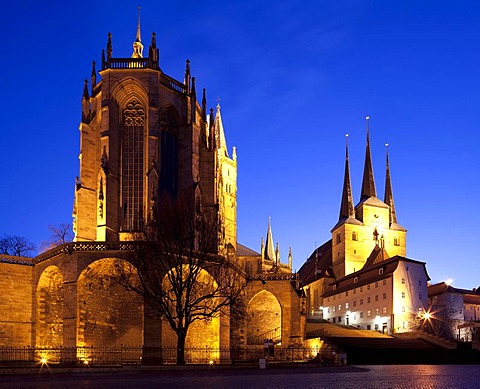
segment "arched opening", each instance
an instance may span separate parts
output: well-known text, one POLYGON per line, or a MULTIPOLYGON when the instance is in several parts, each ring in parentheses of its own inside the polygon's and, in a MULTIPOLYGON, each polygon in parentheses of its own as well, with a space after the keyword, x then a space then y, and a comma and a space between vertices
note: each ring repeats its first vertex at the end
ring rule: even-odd
POLYGON ((144 163, 144 158, 145 110, 143 104, 136 98, 131 98, 126 104, 123 110, 123 122, 121 142, 121 174, 122 182, 121 189, 123 213, 122 231, 139 231, 143 227, 144 219, 144 178, 145 174, 144 163))
MULTIPOLYGON (((220 314, 209 317, 204 320, 195 320, 190 324, 185 341, 186 354, 187 360, 193 361, 199 358, 195 354, 198 350, 214 349, 217 354, 220 346, 220 314)), ((190 301, 198 300, 198 302, 191 305, 191 313, 198 315, 202 311, 209 312, 217 303, 215 299, 209 299, 202 301, 198 297, 209 294, 217 285, 215 279, 206 271, 201 269, 196 279, 195 286, 192 290, 190 301)), ((167 347, 176 347, 176 343, 177 339, 176 335, 168 323, 165 321, 163 336, 163 344, 167 347)), ((165 290, 170 290, 170 281, 166 275, 163 282, 165 290)), ((182 271, 185 276, 189 271, 189 267, 184 265, 182 271)), ((210 357, 214 360, 218 358, 210 351, 210 357)))
POLYGON ((167 194, 173 199, 176 198, 178 191, 178 122, 176 112, 174 112, 172 108, 164 108, 159 115, 160 141, 160 151, 159 149, 160 163, 159 192, 160 196, 167 194))
POLYGON ((127 262, 117 259, 101 259, 90 264, 80 275, 77 283, 78 299, 78 313, 77 346, 82 347, 117 347, 121 345, 143 345, 143 300, 137 293, 127 290, 116 281, 119 266, 130 266, 127 262))
POLYGON ((64 307, 64 299, 63 276, 58 267, 54 266, 49 266, 43 272, 40 277, 37 285, 36 298, 36 346, 41 348, 44 347, 55 348, 63 345, 63 329, 64 307))
POLYGON ((276 297, 271 292, 263 290, 255 295, 250 301, 247 308, 247 345, 256 345, 263 344, 265 339, 272 339, 274 343, 281 343, 282 321, 282 312, 280 304, 276 297))

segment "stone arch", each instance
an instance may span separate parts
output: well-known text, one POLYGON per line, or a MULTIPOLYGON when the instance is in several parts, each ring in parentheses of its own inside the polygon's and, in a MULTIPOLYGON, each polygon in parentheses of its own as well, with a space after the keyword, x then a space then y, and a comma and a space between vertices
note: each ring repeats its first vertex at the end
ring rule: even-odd
POLYGON ((112 91, 112 97, 116 100, 120 108, 124 108, 129 101, 134 98, 137 98, 146 110, 149 106, 148 101, 148 93, 144 86, 137 80, 132 77, 127 77, 122 80, 116 85, 112 91))
POLYGON ((143 323, 144 311, 143 300, 137 293, 127 290, 117 282, 115 278, 118 273, 118 266, 129 266, 134 272, 136 277, 136 270, 126 261, 114 258, 105 258, 90 263, 81 273, 77 282, 77 346, 93 347, 117 347, 122 344, 133 345, 143 345, 143 323))
POLYGON ((255 295, 248 303, 246 312, 247 316, 247 344, 250 345, 263 344, 264 339, 272 339, 276 343, 281 343, 282 323, 282 308, 276 296, 272 293, 263 289, 255 295))
MULTIPOLYGON (((196 320, 189 327, 185 343, 186 348, 210 348, 218 350, 220 346, 220 338, 221 316, 209 318, 208 320, 196 320)), ((164 324, 168 327, 163 333, 163 345, 169 347, 176 347, 176 336, 173 331, 167 323, 164 324)), ((213 277, 207 270, 201 269, 199 275, 198 280, 201 284, 203 282, 207 285, 212 282, 216 286, 216 281, 213 277)), ((169 282, 166 275, 163 281, 164 285, 169 282)), ((184 264, 184 269, 188 272, 188 266, 184 264)))
POLYGON ((63 329, 64 307, 64 290, 63 286, 64 278, 60 270, 57 266, 51 265, 46 268, 39 277, 36 290, 36 347, 59 347, 63 345, 63 329))

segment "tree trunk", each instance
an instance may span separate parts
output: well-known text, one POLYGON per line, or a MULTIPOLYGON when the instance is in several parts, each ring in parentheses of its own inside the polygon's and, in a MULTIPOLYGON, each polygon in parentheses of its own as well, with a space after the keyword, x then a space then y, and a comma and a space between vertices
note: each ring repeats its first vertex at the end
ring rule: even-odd
POLYGON ((186 333, 182 331, 178 331, 180 332, 177 332, 177 365, 184 365, 186 364, 185 357, 185 347, 186 333))

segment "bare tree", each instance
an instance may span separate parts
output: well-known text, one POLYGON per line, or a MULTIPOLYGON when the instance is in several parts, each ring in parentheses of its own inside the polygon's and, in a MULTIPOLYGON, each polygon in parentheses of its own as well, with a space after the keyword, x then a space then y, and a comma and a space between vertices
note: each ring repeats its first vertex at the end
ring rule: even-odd
POLYGON ((71 224, 67 223, 62 223, 58 225, 49 225, 48 229, 50 232, 50 237, 47 241, 43 241, 40 245, 40 251, 43 252, 48 250, 59 245, 67 243, 73 241, 73 233, 71 224))
POLYGON ((26 238, 21 236, 11 235, 4 234, 4 235, 0 240, 0 253, 8 255, 17 256, 29 256, 36 249, 35 245, 26 238))
POLYGON ((190 325, 196 321, 205 321, 224 314, 229 315, 232 306, 239 300, 246 283, 245 276, 234 267, 233 257, 218 255, 218 228, 215 211, 204 213, 199 205, 195 205, 193 189, 182 194, 174 203, 167 198, 162 199, 155 213, 152 223, 145 229, 144 240, 138 247, 130 266, 119 266, 117 270, 120 275, 119 282, 127 288, 133 290, 143 297, 145 302, 157 316, 166 320, 177 336, 177 365, 185 364, 185 342, 190 325))

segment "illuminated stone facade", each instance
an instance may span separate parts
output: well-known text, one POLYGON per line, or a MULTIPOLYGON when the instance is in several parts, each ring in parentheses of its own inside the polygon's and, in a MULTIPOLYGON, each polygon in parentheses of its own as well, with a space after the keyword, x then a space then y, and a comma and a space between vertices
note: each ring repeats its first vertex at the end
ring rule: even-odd
POLYGON ((304 299, 295 276, 291 271, 291 253, 288 265, 281 264, 278 246, 274 258, 266 257, 237 243, 236 195, 237 191, 237 150, 228 151, 220 107, 207 111, 206 93, 203 89, 201 102, 197 101, 195 78, 190 75, 190 64, 187 60, 183 83, 172 78, 162 72, 154 33, 148 51, 148 56, 144 57, 139 24, 131 58, 114 58, 112 38, 110 33, 99 71, 93 63, 90 81, 84 84, 80 130, 79 175, 76 180, 73 213, 74 242, 56 247, 32 259, 1 256, 0 261, 0 285, 12 294, 0 303, 0 346, 10 345, 46 347, 116 347, 123 345, 176 347, 176 336, 167 323, 153 316, 148 307, 137 294, 119 286, 114 280, 116 271, 131 258, 134 240, 152 215, 157 203, 165 196, 175 197, 185 190, 194 190, 194 207, 213 214, 219 219, 218 245, 213 254, 233 256, 240 270, 239 277, 246 277, 248 282, 241 303, 231 315, 225 314, 211 320, 192 324, 187 335, 186 346, 216 348, 234 346, 256 347, 265 336, 285 345, 302 343, 304 332, 304 299))
POLYGON ((344 180, 339 219, 331 231, 332 238, 314 251, 299 272, 307 297, 307 309, 311 318, 323 318, 335 323, 350 324, 365 329, 374 329, 388 333, 410 331, 419 312, 427 308, 427 283, 429 279, 424 263, 406 258, 406 230, 398 222, 394 203, 388 155, 386 157, 386 172, 384 202, 377 198, 370 148, 369 118, 367 116, 367 137, 364 170, 360 200, 354 207, 350 176, 350 165, 347 141, 346 150, 344 180))

